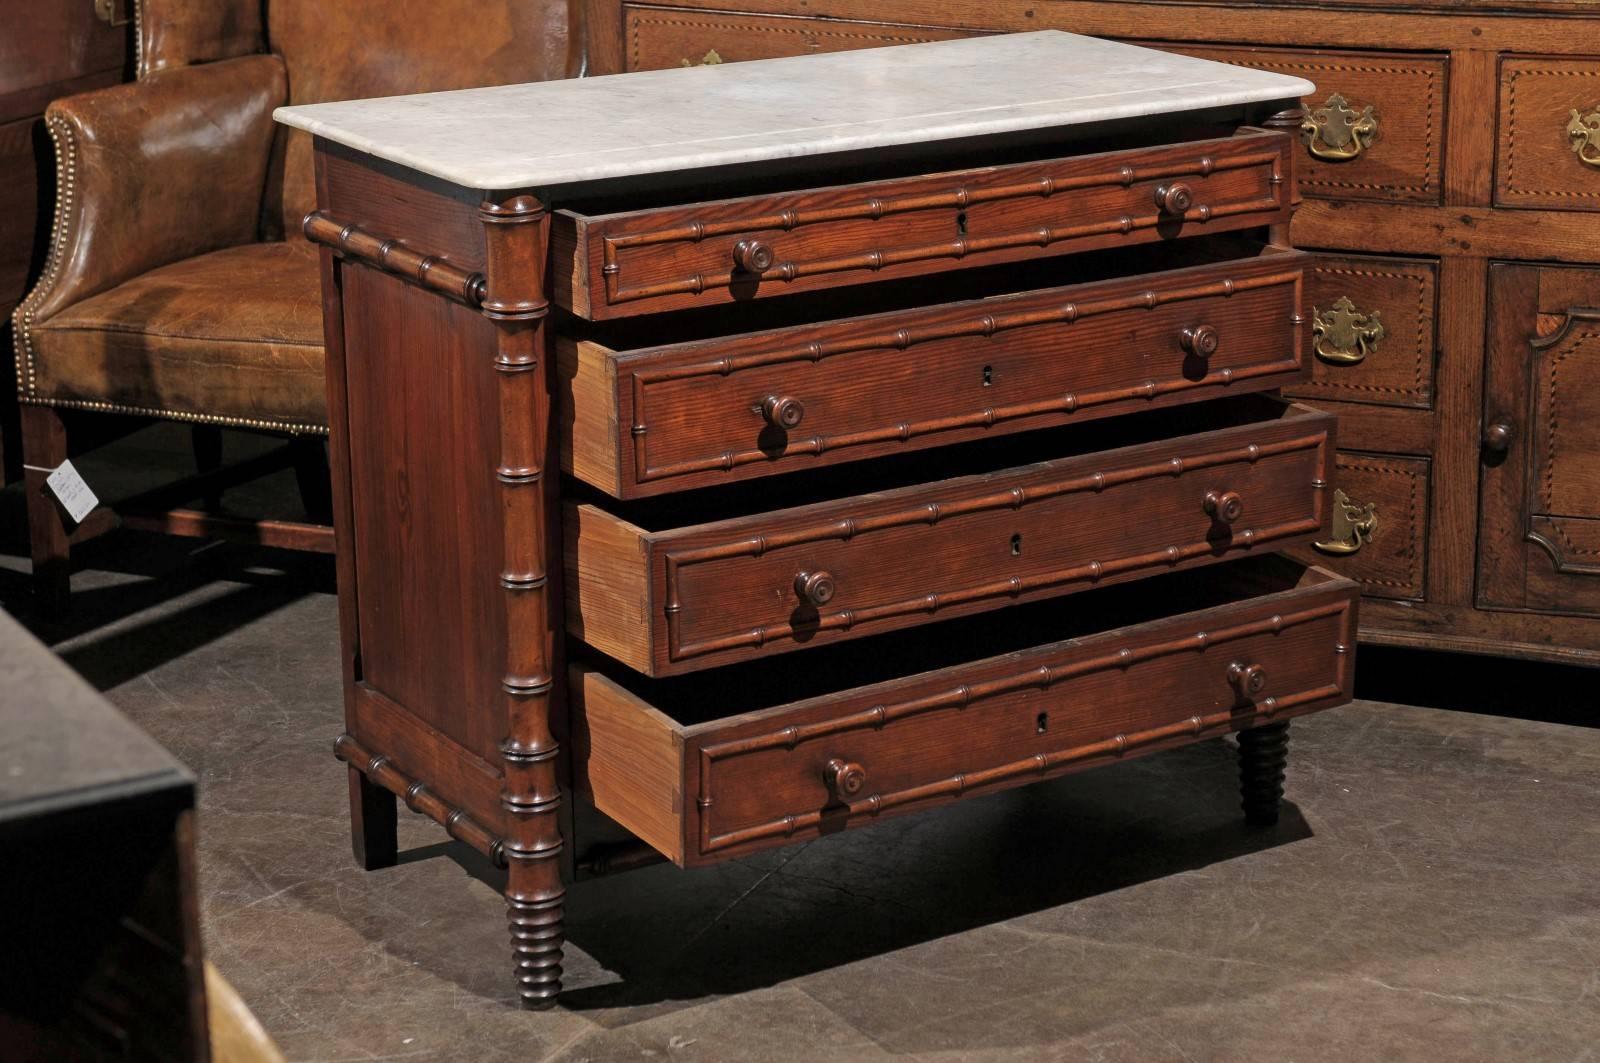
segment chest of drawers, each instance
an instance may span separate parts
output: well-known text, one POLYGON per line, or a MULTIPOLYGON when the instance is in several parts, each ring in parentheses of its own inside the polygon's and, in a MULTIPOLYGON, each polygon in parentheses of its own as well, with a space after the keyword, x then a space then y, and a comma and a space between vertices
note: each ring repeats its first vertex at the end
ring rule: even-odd
POLYGON ((1335 419, 1275 395, 1309 371, 1302 307, 1307 259, 1284 240, 1294 205, 1292 79, 1056 33, 767 63, 758 82, 691 71, 287 109, 280 117, 317 135, 319 205, 304 230, 323 250, 346 706, 336 752, 350 767, 354 845, 368 868, 394 862, 397 797, 504 866, 520 999, 547 1007, 560 991, 564 883, 655 859, 700 865, 1207 737, 1239 731, 1247 817, 1276 818, 1289 718, 1349 700, 1356 585, 1274 553, 1329 533, 1335 419), (1026 75, 1001 85, 983 74, 999 62, 1026 75))

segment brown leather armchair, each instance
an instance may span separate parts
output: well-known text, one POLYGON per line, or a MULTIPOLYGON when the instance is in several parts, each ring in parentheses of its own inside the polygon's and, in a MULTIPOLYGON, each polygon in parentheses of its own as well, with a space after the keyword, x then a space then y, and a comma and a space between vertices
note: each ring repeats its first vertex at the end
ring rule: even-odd
MULTIPOLYGON (((70 534, 44 488, 44 472, 68 457, 68 422, 82 411, 192 422, 207 495, 227 481, 217 469, 220 427, 250 429, 313 442, 319 454, 326 427, 318 257, 300 235, 298 221, 314 204, 311 146, 307 136, 275 126, 271 114, 278 105, 530 81, 579 73, 582 52, 577 0, 143 0, 136 0, 137 81, 55 101, 45 116, 56 150, 59 179, 53 235, 43 276, 14 316, 36 590, 47 606, 65 604, 70 534)), ((256 541, 329 550, 332 530, 179 511, 142 525, 173 532, 208 535, 234 532, 256 541)), ((115 523, 91 518, 74 539, 115 523)))

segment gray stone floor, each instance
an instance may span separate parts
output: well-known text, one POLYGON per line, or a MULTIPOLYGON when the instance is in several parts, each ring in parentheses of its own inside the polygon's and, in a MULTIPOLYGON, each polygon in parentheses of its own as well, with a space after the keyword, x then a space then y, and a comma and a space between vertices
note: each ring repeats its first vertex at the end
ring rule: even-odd
MULTIPOLYGON (((366 875, 349 858, 343 769, 329 753, 341 717, 331 567, 325 559, 120 533, 82 548, 72 621, 38 633, 198 773, 206 948, 291 1059, 654 1060, 1584 1060, 1600 1057, 1600 729, 1600 674, 1431 654, 1364 651, 1359 702, 1294 725, 1288 815, 1275 831, 1248 831, 1238 817, 1230 746, 1217 741, 691 873, 661 866, 575 887, 569 898, 568 996, 557 1012, 528 1015, 511 1007, 503 912, 491 868, 415 816, 403 819, 401 866, 366 875)), ((20 502, 16 487, 0 493, 0 604, 27 617, 20 502)), ((123 443, 118 461, 159 464, 173 441, 158 434, 123 443)))

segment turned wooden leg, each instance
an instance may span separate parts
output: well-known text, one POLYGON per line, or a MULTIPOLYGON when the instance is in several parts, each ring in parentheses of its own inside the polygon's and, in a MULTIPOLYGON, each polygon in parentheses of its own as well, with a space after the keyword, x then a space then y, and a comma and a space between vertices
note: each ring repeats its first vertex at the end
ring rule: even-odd
POLYGON ((1246 821, 1252 825, 1269 826, 1278 823, 1287 756, 1289 721, 1278 721, 1243 730, 1238 733, 1241 792, 1246 821))
POLYGON ((371 781, 355 766, 348 767, 352 846, 355 857, 364 870, 370 871, 396 866, 398 852, 397 829, 397 798, 385 788, 371 781))
POLYGON ((67 459, 67 434, 59 413, 52 407, 25 404, 21 409, 25 477, 33 589, 37 608, 46 616, 56 617, 64 614, 68 601, 70 562, 70 546, 66 518, 50 494, 45 482, 49 472, 67 459))
POLYGON ((331 476, 325 442, 320 436, 297 436, 291 442, 296 479, 303 506, 310 521, 324 525, 331 524, 333 506, 331 476))
MULTIPOLYGON (((222 467, 223 447, 222 429, 217 425, 197 424, 192 426, 191 433, 192 446, 197 471, 202 474, 216 473, 222 467)), ((221 489, 213 488, 207 491, 203 498, 205 506, 210 510, 221 510, 221 489)))
POLYGON ((564 933, 564 891, 555 854, 531 857, 519 856, 508 850, 509 878, 506 894, 510 935, 514 954, 515 974, 521 1005, 528 1010, 545 1010, 555 1006, 562 986, 564 933))

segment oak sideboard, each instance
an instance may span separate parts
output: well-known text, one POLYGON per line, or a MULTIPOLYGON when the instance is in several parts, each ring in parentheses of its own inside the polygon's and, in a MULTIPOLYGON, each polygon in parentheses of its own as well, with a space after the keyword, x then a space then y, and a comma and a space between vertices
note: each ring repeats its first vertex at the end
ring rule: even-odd
POLYGON ((694 65, 1048 28, 1120 39, 1302 77, 1314 83, 1298 148, 1305 203, 1293 226, 1294 243, 1319 253, 1308 273, 1306 339, 1316 357, 1313 379, 1289 391, 1340 415, 1336 526, 1330 537, 1301 555, 1358 580, 1366 597, 1361 636, 1372 642, 1600 664, 1600 3, 1593 0, 1329 0, 1238 3, 1111 0, 587 0, 590 73, 694 65))

